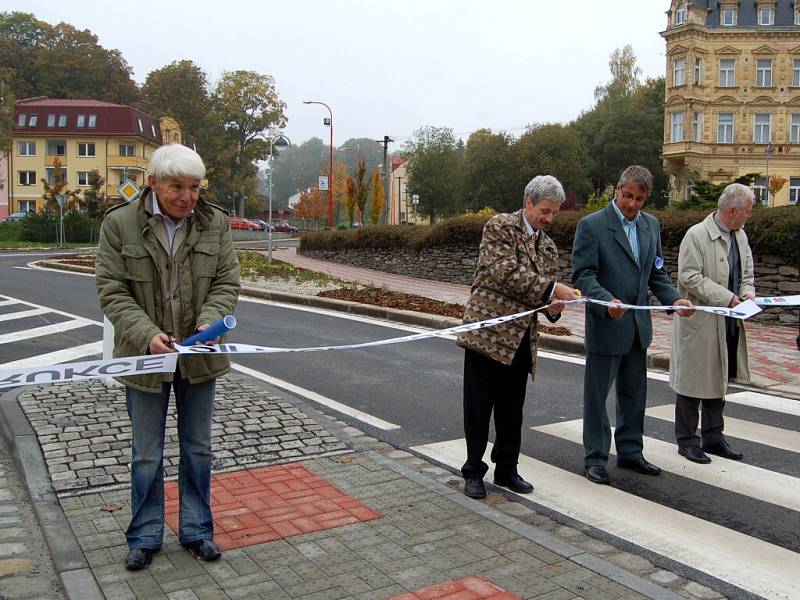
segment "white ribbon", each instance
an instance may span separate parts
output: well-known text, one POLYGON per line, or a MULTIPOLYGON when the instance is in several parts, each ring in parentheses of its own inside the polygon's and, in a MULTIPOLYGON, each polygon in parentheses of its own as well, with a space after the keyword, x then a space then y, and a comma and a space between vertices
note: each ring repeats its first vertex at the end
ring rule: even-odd
MULTIPOLYGON (((75 381, 89 379, 127 376, 175 371, 178 354, 186 355, 215 353, 232 354, 257 353, 268 354, 348 350, 396 344, 448 336, 494 326, 531 315, 548 308, 553 304, 505 316, 429 332, 354 344, 295 348, 271 347, 234 343, 214 345, 175 346, 176 352, 172 353, 119 358, 108 360, 85 361, 35 367, 0 370, 0 388, 37 384, 75 381)), ((755 302, 749 300, 741 303, 734 308, 720 307, 694 306, 694 310, 745 320, 762 310, 759 306, 800 306, 800 295, 765 298, 757 298, 755 302)), ((683 306, 646 306, 615 303, 587 298, 553 303, 567 305, 587 302, 630 310, 669 311, 687 309, 683 306)))

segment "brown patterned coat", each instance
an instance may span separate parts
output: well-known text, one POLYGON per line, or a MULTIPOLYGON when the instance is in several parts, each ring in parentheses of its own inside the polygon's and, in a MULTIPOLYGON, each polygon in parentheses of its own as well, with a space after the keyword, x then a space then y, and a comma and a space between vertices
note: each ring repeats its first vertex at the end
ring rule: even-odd
MULTIPOLYGON (((471 323, 525 311, 543 305, 550 297, 556 281, 558 258, 556 245, 541 229, 536 238, 528 235, 521 210, 515 212, 495 215, 484 226, 475 276, 464 317, 464 323, 471 323)), ((510 365, 527 329, 531 324, 531 376, 535 373, 537 339, 537 313, 530 316, 503 323, 494 327, 458 334, 457 345, 477 351, 505 365, 510 365)), ((544 315, 554 322, 561 315, 551 316, 545 310, 544 315)))

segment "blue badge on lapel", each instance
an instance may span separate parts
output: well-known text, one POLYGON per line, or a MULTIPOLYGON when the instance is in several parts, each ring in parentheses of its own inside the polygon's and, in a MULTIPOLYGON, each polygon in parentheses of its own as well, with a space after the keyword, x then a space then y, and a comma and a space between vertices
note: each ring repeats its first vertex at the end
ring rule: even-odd
POLYGON ((656 269, 662 269, 664 265, 664 261, 663 257, 659 256, 656 256, 654 260, 654 265, 656 269))

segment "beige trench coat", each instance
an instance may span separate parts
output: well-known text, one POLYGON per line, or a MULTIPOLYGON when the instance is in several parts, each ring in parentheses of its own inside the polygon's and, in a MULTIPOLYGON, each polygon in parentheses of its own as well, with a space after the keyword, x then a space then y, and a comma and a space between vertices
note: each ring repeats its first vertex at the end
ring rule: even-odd
MULTIPOLYGON (((696 311, 690 318, 673 318, 673 339, 670 372, 670 387, 679 394, 699 398, 724 398, 728 382, 728 360, 724 317, 696 311)), ((727 236, 717 226, 713 213, 689 229, 681 243, 678 264, 678 290, 681 296, 690 299, 694 304, 727 307, 734 296, 727 288, 729 272, 727 236)), ((745 232, 741 229, 735 232, 741 267, 739 297, 755 292, 753 260, 745 232)), ((737 351, 737 381, 747 383, 750 379, 744 323, 739 322, 740 332, 737 351)))

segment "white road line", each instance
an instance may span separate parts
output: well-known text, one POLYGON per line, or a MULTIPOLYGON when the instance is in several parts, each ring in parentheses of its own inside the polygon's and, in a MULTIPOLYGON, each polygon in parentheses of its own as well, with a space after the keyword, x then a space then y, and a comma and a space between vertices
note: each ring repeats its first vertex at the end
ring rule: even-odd
POLYGON ((40 305, 8 296, 5 296, 9 301, 1 301, 0 306, 15 304, 20 304, 36 308, 44 308, 53 313, 69 317, 73 319, 84 321, 84 325, 95 325, 102 326, 102 322, 85 318, 75 314, 62 311, 42 305, 40 305))
MULTIPOLYGON (((536 490, 530 498, 540 504, 632 543, 704 572, 764 598, 779 600, 797 599, 800 594, 800 555, 780 547, 624 492, 613 487, 595 485, 583 477, 521 455, 518 469, 521 475, 536 484, 536 490)), ((464 438, 450 441, 414 447, 416 452, 452 467, 459 468, 467 454, 464 438)))
POLYGON ((277 378, 270 376, 251 368, 235 363, 230 364, 233 369, 303 397, 311 401, 346 415, 381 430, 398 430, 400 426, 383 420, 348 406, 322 395, 277 378))
POLYGON ((766 394, 748 391, 726 395, 725 401, 734 403, 793 415, 800 416, 800 401, 782 397, 778 397, 766 394))
MULTIPOLYGON (((766 425, 751 422, 726 416, 724 420, 726 436, 747 440, 800 454, 800 433, 766 425)), ((674 423, 674 405, 663 405, 646 409, 646 415, 674 423)))
POLYGON ((35 270, 31 267, 16 266, 11 268, 14 268, 12 269, 27 270, 35 270))
POLYGON ((7 334, 0 335, 0 344, 22 341, 38 337, 61 333, 67 331, 92 325, 91 322, 81 319, 75 319, 73 320, 64 322, 26 330, 7 334))
POLYGON ((5 369, 34 367, 42 365, 52 365, 64 362, 68 362, 102 353, 102 342, 93 342, 88 344, 38 355, 27 358, 0 364, 0 368, 5 369))
POLYGON ((13 320, 43 314, 50 312, 49 309, 43 308, 37 308, 24 311, 20 311, 12 313, 0 314, 0 322, 13 320))
POLYGON ((94 278, 96 274, 92 273, 87 273, 76 271, 68 271, 64 269, 60 269, 36 265, 35 263, 29 263, 29 267, 31 270, 44 271, 58 273, 64 275, 76 275, 94 278))
MULTIPOLYGON (((644 453, 646 457, 666 471, 710 485, 788 508, 795 511, 800 511, 800 479, 751 465, 714 456, 711 463, 704 465, 693 463, 678 454, 676 445, 649 437, 644 437, 644 453)), ((582 445, 582 419, 533 427, 531 429, 582 445)), ((611 452, 615 453, 613 438, 611 452)))

